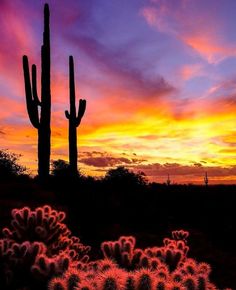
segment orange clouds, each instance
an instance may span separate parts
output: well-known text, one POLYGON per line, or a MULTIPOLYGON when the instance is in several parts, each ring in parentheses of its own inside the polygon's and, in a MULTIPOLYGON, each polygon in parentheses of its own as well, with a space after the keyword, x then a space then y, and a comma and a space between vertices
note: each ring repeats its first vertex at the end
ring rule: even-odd
POLYGON ((181 37, 184 42, 195 50, 202 56, 210 63, 216 63, 221 61, 225 58, 231 56, 236 56, 236 46, 232 47, 228 46, 220 41, 214 34, 206 33, 208 34, 201 33, 201 35, 188 35, 181 37))

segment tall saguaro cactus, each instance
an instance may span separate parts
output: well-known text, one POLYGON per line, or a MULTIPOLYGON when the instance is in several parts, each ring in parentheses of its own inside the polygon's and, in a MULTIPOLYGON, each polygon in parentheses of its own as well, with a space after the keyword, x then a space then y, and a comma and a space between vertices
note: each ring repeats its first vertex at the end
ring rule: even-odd
POLYGON ((38 173, 40 178, 46 178, 49 176, 50 164, 50 142, 51 132, 50 128, 51 112, 51 101, 50 78, 50 30, 49 21, 50 15, 48 3, 44 5, 44 21, 43 44, 41 48, 41 101, 39 100, 37 90, 37 81, 36 66, 34 63, 32 66, 32 80, 30 79, 30 75, 28 58, 25 54, 23 57, 23 66, 25 86, 26 101, 29 118, 32 124, 38 131, 38 173))
POLYGON ((86 100, 80 99, 79 102, 78 114, 76 113, 75 96, 75 92, 74 71, 74 63, 73 58, 71 55, 69 58, 69 80, 70 102, 70 111, 69 113, 66 109, 65 114, 66 117, 69 121, 69 160, 70 168, 72 175, 76 175, 78 171, 77 166, 77 160, 78 156, 77 147, 77 127, 80 125, 81 121, 86 109, 86 100))

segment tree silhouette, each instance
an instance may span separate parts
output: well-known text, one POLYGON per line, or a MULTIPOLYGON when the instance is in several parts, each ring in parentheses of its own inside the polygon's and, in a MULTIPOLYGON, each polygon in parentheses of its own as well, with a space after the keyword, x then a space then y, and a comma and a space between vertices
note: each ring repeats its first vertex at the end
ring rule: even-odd
POLYGON ((16 153, 9 152, 6 150, 0 150, 0 180, 6 180, 6 179, 18 176, 22 174, 26 171, 26 168, 23 166, 18 164, 18 162, 20 155, 14 154, 16 153))
POLYGON ((69 163, 67 161, 60 159, 56 160, 54 160, 51 162, 52 168, 52 175, 56 177, 64 178, 69 176, 70 174, 69 163))
POLYGON ((104 180, 109 183, 113 185, 115 189, 116 186, 120 187, 120 186, 124 187, 143 186, 147 184, 147 182, 145 178, 145 174, 141 172, 137 173, 135 173, 131 171, 123 166, 118 166, 117 168, 108 170, 105 176, 104 180))
POLYGON ((37 91, 37 81, 36 66, 34 63, 32 66, 32 81, 31 83, 30 76, 28 58, 25 54, 23 57, 23 66, 25 86, 26 101, 29 118, 32 124, 38 131, 38 173, 40 178, 44 179, 49 176, 50 162, 50 144, 51 132, 50 128, 51 112, 51 101, 50 78, 50 30, 49 21, 50 15, 48 3, 44 5, 44 21, 43 44, 41 48, 41 64, 42 68, 41 75, 41 102, 39 99, 37 91), (39 107, 41 108, 39 117, 39 107))

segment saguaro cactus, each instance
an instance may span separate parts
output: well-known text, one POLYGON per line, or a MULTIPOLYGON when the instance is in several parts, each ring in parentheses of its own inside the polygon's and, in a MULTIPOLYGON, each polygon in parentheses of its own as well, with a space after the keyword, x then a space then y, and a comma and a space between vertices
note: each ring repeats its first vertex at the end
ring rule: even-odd
POLYGON ((208 185, 209 181, 207 172, 205 172, 204 181, 206 188, 208 185))
POLYGON ((168 187, 169 186, 171 185, 171 182, 169 174, 168 174, 166 183, 168 187))
POLYGON ((81 121, 86 109, 86 100, 80 99, 79 102, 78 114, 76 114, 75 95, 74 69, 74 63, 73 58, 71 55, 69 58, 69 80, 70 102, 70 114, 66 109, 65 114, 66 117, 69 121, 69 158, 70 170, 72 175, 76 175, 78 173, 77 164, 78 153, 77 150, 77 127, 80 125, 81 121))
POLYGON ((29 118, 32 124, 38 131, 38 173, 40 178, 46 178, 49 176, 50 162, 50 142, 51 132, 50 128, 51 110, 51 102, 50 79, 50 32, 49 21, 50 15, 48 3, 44 5, 44 21, 43 44, 41 48, 41 101, 39 100, 37 92, 37 81, 36 66, 34 63, 32 66, 32 80, 30 80, 30 76, 28 58, 25 54, 23 57, 23 66, 25 86, 26 101, 29 118), (39 112, 39 107, 41 108, 40 113, 39 112))

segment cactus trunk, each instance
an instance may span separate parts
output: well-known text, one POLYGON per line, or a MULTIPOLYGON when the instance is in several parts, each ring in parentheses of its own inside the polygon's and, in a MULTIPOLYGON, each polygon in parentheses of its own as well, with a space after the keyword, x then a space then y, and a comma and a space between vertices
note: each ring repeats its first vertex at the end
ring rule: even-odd
POLYGON ((75 173, 76 175, 78 170, 77 163, 78 154, 77 149, 77 130, 76 126, 73 123, 73 121, 69 121, 69 161, 71 173, 74 175, 75 173))
POLYGON ((40 178, 44 179, 49 176, 50 166, 50 144, 51 132, 50 128, 51 112, 51 102, 50 79, 50 31, 49 20, 50 16, 48 3, 44 5, 44 21, 43 44, 41 50, 41 101, 39 101, 37 90, 37 83, 36 66, 32 64, 32 83, 31 85, 28 60, 27 56, 23 56, 23 65, 25 85, 26 99, 28 113, 30 120, 32 124, 38 131, 38 174, 40 178), (41 107, 40 114, 40 118, 38 109, 39 105, 41 107))
POLYGON ((41 50, 41 68, 42 66, 41 75, 41 112, 40 125, 38 133, 38 149, 39 171, 39 175, 43 177, 43 178, 49 176, 50 166, 50 139, 51 133, 50 129, 51 109, 51 102, 50 79, 50 39, 49 16, 49 10, 47 5, 45 5, 44 14, 44 23, 43 44, 41 50))
POLYGON ((77 161, 78 157, 77 144, 77 128, 80 124, 82 118, 85 112, 86 106, 86 100, 84 100, 80 99, 79 104, 78 115, 76 116, 75 94, 74 70, 74 65, 73 58, 71 55, 69 58, 69 80, 70 102, 70 113, 67 111, 65 111, 66 118, 69 120, 69 160, 70 170, 72 175, 76 176, 78 172, 77 161))

